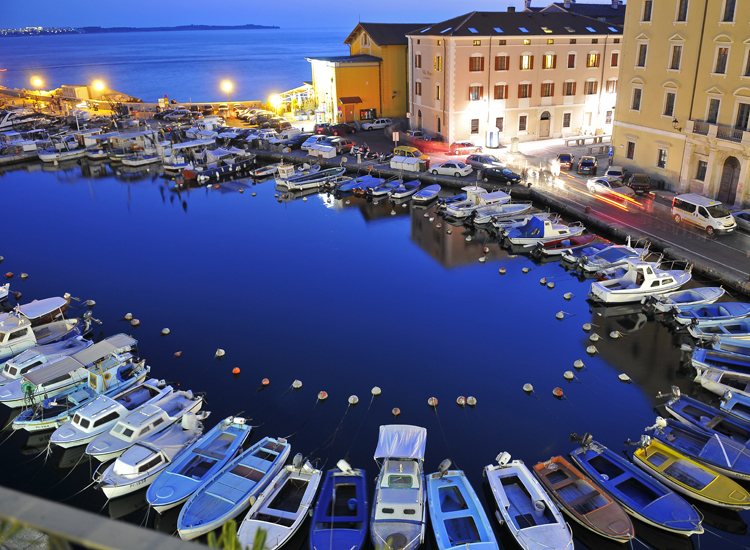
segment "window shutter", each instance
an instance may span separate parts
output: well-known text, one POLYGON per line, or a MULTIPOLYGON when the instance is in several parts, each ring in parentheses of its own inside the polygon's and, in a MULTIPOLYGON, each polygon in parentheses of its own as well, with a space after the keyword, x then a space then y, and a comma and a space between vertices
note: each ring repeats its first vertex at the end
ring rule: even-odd
POLYGON ((518 85, 518 97, 521 98, 522 98, 522 85, 518 85))
POLYGON ((553 82, 550 86, 550 96, 554 96, 554 91, 555 85, 553 82))
POLYGON ((505 70, 509 70, 510 64, 510 56, 505 56, 504 59, 504 66, 505 70))
POLYGON ((485 67, 485 62, 484 57, 481 58, 480 67, 480 71, 484 71, 485 67))
POLYGON ((552 60, 552 68, 555 69, 556 67, 556 63, 557 55, 553 55, 552 60))
POLYGON ((519 61, 519 70, 523 70, 523 56, 520 56, 519 61))
POLYGON ((471 102, 472 98, 472 87, 470 87, 468 93, 468 98, 471 102))
POLYGON ((532 85, 530 84, 528 84, 528 93, 527 97, 530 98, 532 97, 532 85))
POLYGON ((530 62, 529 66, 530 70, 533 70, 534 68, 534 55, 530 56, 530 62))
POLYGON ((576 87, 577 83, 575 82, 574 81, 572 88, 573 90, 572 95, 575 95, 576 93, 576 87))
POLYGON ((500 58, 498 55, 495 59, 495 69, 496 71, 500 70, 500 58))
POLYGON ((483 86, 480 86, 479 89, 479 99, 482 100, 483 98, 483 86))

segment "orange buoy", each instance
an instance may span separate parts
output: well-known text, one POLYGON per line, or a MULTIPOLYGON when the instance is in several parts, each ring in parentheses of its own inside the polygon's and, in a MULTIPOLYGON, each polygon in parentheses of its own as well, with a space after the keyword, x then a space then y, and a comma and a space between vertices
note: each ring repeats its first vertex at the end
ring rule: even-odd
POLYGON ((267 378, 263 378, 261 384, 264 386, 268 386, 270 384, 270 380, 267 378))
POLYGON ((22 293, 18 291, 15 291, 14 293, 14 297, 16 300, 20 300, 22 296, 22 293))
POLYGON ((7 272, 5 275, 6 279, 9 279, 13 277, 15 275, 11 272, 7 272))
POLYGON ((483 253, 487 253, 489 252, 489 248, 488 247, 484 247, 483 251, 485 252, 483 253))
POLYGON ((457 399, 457 404, 462 407, 464 407, 466 403, 466 400, 464 396, 459 396, 457 399))
POLYGON ((328 397, 328 395, 326 391, 320 391, 318 394, 318 400, 323 401, 327 399, 328 397))
POLYGON ((180 357, 182 355, 182 351, 178 351, 174 353, 175 358, 176 357, 180 357))
POLYGON ((555 397, 559 398, 563 397, 563 391, 561 388, 557 387, 553 389, 553 392, 552 392, 555 397))
POLYGON ((234 367, 232 371, 233 374, 236 375, 240 374, 240 368, 238 367, 234 367))
POLYGON ((215 184, 215 189, 219 189, 220 185, 219 187, 219 184, 215 184))
POLYGON ((434 397, 430 397, 428 400, 428 404, 429 406, 434 408, 435 407, 438 405, 438 399, 434 397))
POLYGON ((393 408, 392 411, 392 413, 394 417, 398 417, 399 416, 401 412, 399 408, 393 408))

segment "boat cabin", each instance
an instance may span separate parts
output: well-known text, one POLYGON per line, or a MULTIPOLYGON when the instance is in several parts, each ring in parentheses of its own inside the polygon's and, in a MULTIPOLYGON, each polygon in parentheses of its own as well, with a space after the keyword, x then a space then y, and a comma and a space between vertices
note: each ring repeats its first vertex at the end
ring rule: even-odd
POLYGON ((167 411, 153 404, 150 404, 117 423, 110 433, 116 438, 129 443, 134 442, 144 437, 153 430, 170 420, 167 411))
POLYGON ((654 270, 652 266, 646 262, 638 261, 627 261, 628 269, 626 273, 621 278, 608 281, 604 281, 598 284, 610 290, 629 290, 642 289, 646 290, 657 289, 663 286, 674 285, 675 281, 674 277, 671 273, 666 271, 654 270))
POLYGON ((116 459, 113 470, 116 475, 123 476, 138 476, 155 468, 167 461, 162 452, 156 452, 152 447, 137 443, 126 451, 127 456, 123 455, 116 459))

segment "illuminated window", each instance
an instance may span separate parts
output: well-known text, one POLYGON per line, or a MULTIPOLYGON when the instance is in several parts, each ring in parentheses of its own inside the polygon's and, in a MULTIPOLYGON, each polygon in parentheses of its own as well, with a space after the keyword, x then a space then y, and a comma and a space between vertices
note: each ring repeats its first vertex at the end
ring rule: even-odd
POLYGON ((473 42, 473 46, 481 46, 481 40, 474 40, 473 42))
POLYGON ((527 55, 522 55, 520 59, 520 70, 533 70, 533 55, 527 55))
POLYGON ((543 68, 546 69, 552 69, 556 68, 556 55, 552 54, 546 54, 543 58, 543 68))
POLYGON ((442 45, 442 40, 437 40, 437 45, 440 46, 442 45))
POLYGON ((434 61, 434 69, 437 71, 442 71, 442 57, 438 55, 436 55, 434 61))
POLYGON ((573 38, 571 39, 570 40, 570 44, 575 44, 577 43, 577 39, 573 38))
POLYGON ((599 67, 600 54, 596 53, 589 53, 587 56, 587 60, 586 64, 587 68, 592 68, 599 67))
POLYGON ((523 42, 524 45, 529 45, 531 44, 531 40, 529 39, 524 39, 523 42))
POLYGON ((617 86, 618 80, 616 79, 611 79, 607 81, 606 86, 606 92, 609 93, 616 93, 617 91, 617 86))
POLYGON ((441 90, 440 85, 437 85, 436 88, 436 99, 439 100, 441 99, 441 90))
POLYGON ((547 44, 554 44, 554 39, 547 39, 547 44))
POLYGON ((469 101, 477 101, 483 99, 483 86, 471 86, 469 89, 469 101))

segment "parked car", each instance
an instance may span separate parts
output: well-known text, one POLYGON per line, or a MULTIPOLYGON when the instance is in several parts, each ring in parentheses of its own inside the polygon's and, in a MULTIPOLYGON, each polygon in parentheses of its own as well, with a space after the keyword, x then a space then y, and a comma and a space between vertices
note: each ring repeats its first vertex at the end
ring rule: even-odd
POLYGON ((472 154, 464 161, 475 169, 480 169, 500 167, 504 167, 503 163, 493 155, 472 154))
POLYGON ((742 229, 750 232, 750 211, 739 211, 741 212, 736 212, 732 214, 737 224, 738 228, 742 229))
POLYGON ((206 104, 202 106, 202 112, 204 116, 213 114, 213 106, 209 104, 206 104))
POLYGON ((521 182, 521 176, 507 168, 494 166, 482 170, 482 179, 485 183, 491 181, 496 181, 509 184, 517 184, 521 182))
POLYGON ((676 196, 673 200, 671 212, 676 223, 686 222, 704 228, 709 235, 732 232, 737 226, 736 220, 729 212, 724 203, 699 195, 690 193, 676 196))
POLYGON ((319 124, 315 124, 313 132, 316 134, 332 135, 331 124, 326 123, 323 123, 319 124))
POLYGON ((467 176, 473 171, 472 167, 460 161, 448 161, 441 164, 439 164, 430 169, 430 172, 435 175, 447 175, 457 177, 467 176))
POLYGON ((591 178, 586 182, 587 189, 593 194, 601 193, 602 194, 611 194, 613 193, 632 197, 634 195, 634 191, 617 178, 601 177, 591 178))
POLYGON ((575 162, 575 156, 571 154, 567 153, 558 154, 555 160, 559 165, 560 169, 572 170, 573 166, 575 162))
POLYGON ((421 130, 407 130, 405 133, 406 138, 416 139, 420 140, 424 139, 425 135, 424 134, 421 130))
POLYGON ((620 166, 609 166, 605 172, 604 176, 610 178, 616 178, 623 182, 625 178, 625 173, 624 169, 620 166))
POLYGON ((460 141, 451 144, 447 152, 452 155, 466 155, 474 153, 482 153, 482 147, 475 145, 469 141, 460 141))
POLYGON ((326 135, 312 135, 301 145, 300 149, 305 151, 309 150, 311 146, 317 144, 326 139, 326 135))
POLYGON ((326 138, 319 143, 322 145, 330 145, 335 147, 337 154, 341 154, 348 153, 354 145, 356 145, 354 141, 340 137, 336 136, 326 138))
POLYGON ((276 130, 281 133, 284 130, 292 127, 291 123, 285 119, 281 118, 282 119, 272 119, 269 123, 269 127, 276 130))
POLYGON ((650 177, 646 174, 640 173, 631 174, 628 178, 627 184, 630 188, 634 190, 636 194, 642 194, 650 191, 651 186, 650 183, 650 177))
POLYGON ((392 124, 392 120, 389 118, 380 118, 370 121, 364 122, 361 126, 363 130, 369 131, 377 129, 383 129, 388 127, 392 124))
POLYGON ((414 147, 408 146, 399 146, 393 149, 393 156, 401 156, 413 158, 418 158, 424 160, 429 160, 429 156, 424 153, 420 150, 414 147))
POLYGON ((292 151, 293 150, 301 149, 302 145, 313 135, 309 133, 303 133, 281 142, 285 147, 289 147, 292 151))
POLYGON ((165 109, 165 110, 154 114, 153 118, 159 120, 165 120, 165 117, 170 114, 175 110, 171 109, 165 109))
POLYGON ((578 164, 577 171, 578 174, 589 174, 596 175, 598 168, 598 162, 596 158, 592 156, 582 156, 578 164))
POLYGON ((173 121, 186 121, 191 119, 191 114, 189 110, 185 109, 175 109, 169 113, 164 116, 164 120, 173 121))
POLYGON ((342 135, 346 135, 351 134, 356 132, 356 129, 348 124, 340 123, 341 124, 336 124, 330 127, 330 128, 334 136, 342 135))

